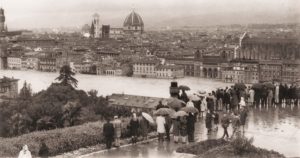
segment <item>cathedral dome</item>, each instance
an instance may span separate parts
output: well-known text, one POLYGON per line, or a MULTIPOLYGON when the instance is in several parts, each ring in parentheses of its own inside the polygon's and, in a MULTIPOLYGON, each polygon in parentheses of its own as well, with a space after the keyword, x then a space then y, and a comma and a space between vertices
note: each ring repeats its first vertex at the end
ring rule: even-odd
POLYGON ((134 27, 136 26, 143 27, 144 25, 143 21, 140 15, 133 11, 126 17, 126 18, 123 25, 125 27, 134 27))

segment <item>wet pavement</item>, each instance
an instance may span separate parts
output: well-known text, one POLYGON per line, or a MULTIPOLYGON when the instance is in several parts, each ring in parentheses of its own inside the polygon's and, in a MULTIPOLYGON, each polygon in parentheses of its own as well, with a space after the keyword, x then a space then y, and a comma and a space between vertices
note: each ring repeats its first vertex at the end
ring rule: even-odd
MULTIPOLYGON (((254 137, 254 141, 253 144, 259 147, 264 148, 270 150, 274 150, 279 152, 283 154, 287 157, 300 157, 300 111, 298 107, 292 106, 288 106, 284 108, 275 107, 277 108, 257 109, 251 109, 247 120, 246 131, 245 135, 248 137, 254 137)), ((171 141, 170 143, 166 142, 162 144, 158 144, 157 140, 156 140, 146 144, 140 144, 103 152, 103 151, 88 154, 81 157, 95 157, 110 158, 133 157, 158 158, 162 157, 181 158, 188 158, 193 157, 193 155, 176 153, 176 149, 183 144, 176 144, 171 141)), ((204 122, 204 119, 201 119, 196 123, 195 138, 196 141, 203 141, 201 140, 220 138, 223 133, 223 129, 219 125, 219 130, 208 136, 207 133, 204 122)), ((229 134, 233 133, 231 126, 229 129, 229 134)))

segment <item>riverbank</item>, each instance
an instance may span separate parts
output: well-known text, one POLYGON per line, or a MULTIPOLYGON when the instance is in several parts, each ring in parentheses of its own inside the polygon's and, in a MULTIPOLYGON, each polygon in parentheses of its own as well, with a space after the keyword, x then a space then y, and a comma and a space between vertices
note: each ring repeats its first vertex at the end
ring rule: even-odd
POLYGON ((267 158, 285 158, 285 156, 277 152, 272 150, 268 150, 257 147, 251 144, 253 140, 245 138, 246 137, 238 137, 231 141, 226 141, 222 139, 216 139, 208 140, 197 143, 191 144, 181 147, 177 148, 177 152, 182 153, 186 153, 193 154, 198 156, 198 158, 206 158, 210 157, 217 158, 267 158))

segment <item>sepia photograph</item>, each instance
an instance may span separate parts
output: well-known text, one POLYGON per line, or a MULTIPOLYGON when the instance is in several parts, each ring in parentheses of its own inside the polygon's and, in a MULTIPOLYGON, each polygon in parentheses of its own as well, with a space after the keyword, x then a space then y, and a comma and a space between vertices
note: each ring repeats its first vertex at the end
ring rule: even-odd
POLYGON ((300 158, 300 0, 0 0, 0 158, 184 158, 300 158))

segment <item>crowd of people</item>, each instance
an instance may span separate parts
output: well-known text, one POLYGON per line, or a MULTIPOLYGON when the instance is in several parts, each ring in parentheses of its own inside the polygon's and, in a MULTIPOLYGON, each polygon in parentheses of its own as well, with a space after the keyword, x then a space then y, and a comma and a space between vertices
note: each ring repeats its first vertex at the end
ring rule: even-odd
MULTIPOLYGON (((173 133, 173 139, 175 143, 182 142, 180 143, 194 142, 195 124, 199 119, 204 119, 205 125, 208 135, 217 132, 220 126, 223 130, 222 138, 227 139, 233 138, 237 134, 245 133, 245 129, 244 127, 247 121, 249 107, 259 107, 263 108, 269 106, 273 106, 285 104, 288 105, 293 104, 298 105, 299 96, 297 96, 297 92, 294 85, 289 86, 280 84, 274 84, 274 85, 246 87, 247 86, 236 85, 222 89, 220 88, 209 93, 194 93, 193 95, 198 97, 198 99, 186 94, 185 90, 182 90, 180 95, 174 96, 184 102, 183 106, 191 106, 198 109, 197 113, 188 112, 187 115, 172 117, 173 116, 168 114, 162 115, 156 115, 155 123, 148 123, 150 122, 139 114, 140 113, 133 112, 131 118, 128 128, 130 132, 132 144, 136 144, 138 136, 141 136, 143 140, 147 140, 149 130, 155 128, 158 136, 158 142, 170 141, 170 133, 173 133), (231 123, 232 131, 231 137, 229 134, 228 129, 231 123)), ((116 141, 116 146, 120 146, 118 142, 119 138, 118 134, 110 135, 111 143, 114 137, 116 141)), ((157 111, 161 108, 171 108, 161 102, 160 101, 155 110, 157 111)), ((113 120, 111 127, 116 127, 117 125, 113 120)), ((180 111, 180 108, 174 108, 175 112, 180 111)), ((106 133, 117 133, 111 130, 106 133)), ((110 149, 111 144, 107 145, 110 149)), ((117 130, 122 128, 119 128, 114 130, 117 130)))

